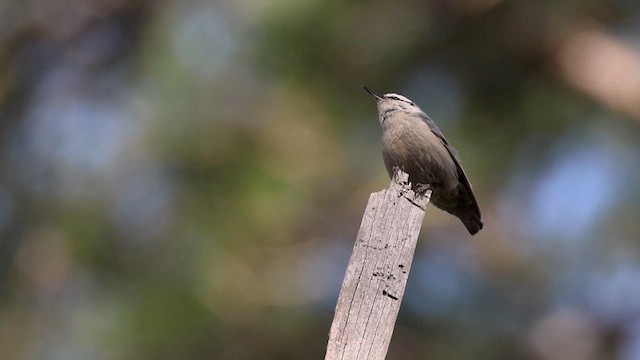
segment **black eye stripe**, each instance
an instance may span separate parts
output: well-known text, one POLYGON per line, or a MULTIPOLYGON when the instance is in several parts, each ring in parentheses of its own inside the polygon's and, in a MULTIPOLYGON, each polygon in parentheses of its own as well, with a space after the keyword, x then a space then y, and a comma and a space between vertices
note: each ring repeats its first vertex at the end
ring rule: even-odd
POLYGON ((413 105, 415 104, 411 101, 404 99, 398 97, 394 95, 391 95, 386 97, 388 98, 400 101, 407 103, 411 105, 413 105))
POLYGON ((387 95, 386 98, 400 101, 405 102, 408 104, 413 105, 413 101, 405 99, 402 99, 394 95, 387 95))

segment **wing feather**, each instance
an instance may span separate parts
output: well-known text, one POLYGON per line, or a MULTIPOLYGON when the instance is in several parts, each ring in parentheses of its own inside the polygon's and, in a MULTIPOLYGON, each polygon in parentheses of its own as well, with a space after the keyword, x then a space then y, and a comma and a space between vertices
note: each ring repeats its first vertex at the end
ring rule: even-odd
POLYGON ((469 198, 472 202, 471 206, 477 214, 479 221, 481 218, 481 213, 473 192, 471 185, 462 167, 458 158, 457 152, 448 142, 441 131, 433 120, 425 113, 421 111, 420 115, 421 119, 425 122, 433 133, 440 139, 452 158, 456 166, 459 181, 469 196, 469 198))

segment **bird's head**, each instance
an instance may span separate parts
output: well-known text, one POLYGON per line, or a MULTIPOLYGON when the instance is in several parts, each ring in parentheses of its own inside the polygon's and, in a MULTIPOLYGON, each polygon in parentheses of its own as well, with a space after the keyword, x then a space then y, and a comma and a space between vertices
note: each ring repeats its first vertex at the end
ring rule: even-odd
POLYGON ((411 100, 401 95, 393 93, 389 93, 381 96, 366 87, 363 88, 375 99, 380 117, 381 122, 384 121, 384 117, 398 110, 410 111, 414 111, 421 112, 420 108, 411 100))

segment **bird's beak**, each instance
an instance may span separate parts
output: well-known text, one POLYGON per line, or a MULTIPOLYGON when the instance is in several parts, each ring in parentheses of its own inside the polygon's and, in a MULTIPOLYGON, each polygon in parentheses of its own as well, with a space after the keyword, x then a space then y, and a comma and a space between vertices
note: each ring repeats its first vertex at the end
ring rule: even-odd
POLYGON ((374 92, 370 89, 368 87, 364 86, 364 90, 368 92, 370 95, 374 97, 376 101, 379 101, 383 99, 383 98, 374 92))

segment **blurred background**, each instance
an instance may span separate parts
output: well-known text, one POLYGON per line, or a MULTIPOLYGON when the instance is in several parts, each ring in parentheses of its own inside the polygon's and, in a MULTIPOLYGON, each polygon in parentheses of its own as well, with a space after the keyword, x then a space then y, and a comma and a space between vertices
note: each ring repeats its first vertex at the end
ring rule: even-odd
POLYGON ((380 153, 380 131, 374 102, 361 88, 366 84, 381 93, 398 92, 412 99, 431 115, 459 152, 484 214, 486 228, 471 239, 458 219, 429 207, 403 305, 390 348, 388 359, 640 359, 640 3, 636 0, 433 0, 429 1, 245 0, 3 0, 0 4, 0 359, 322 359, 339 288, 369 194, 389 186, 380 153))

